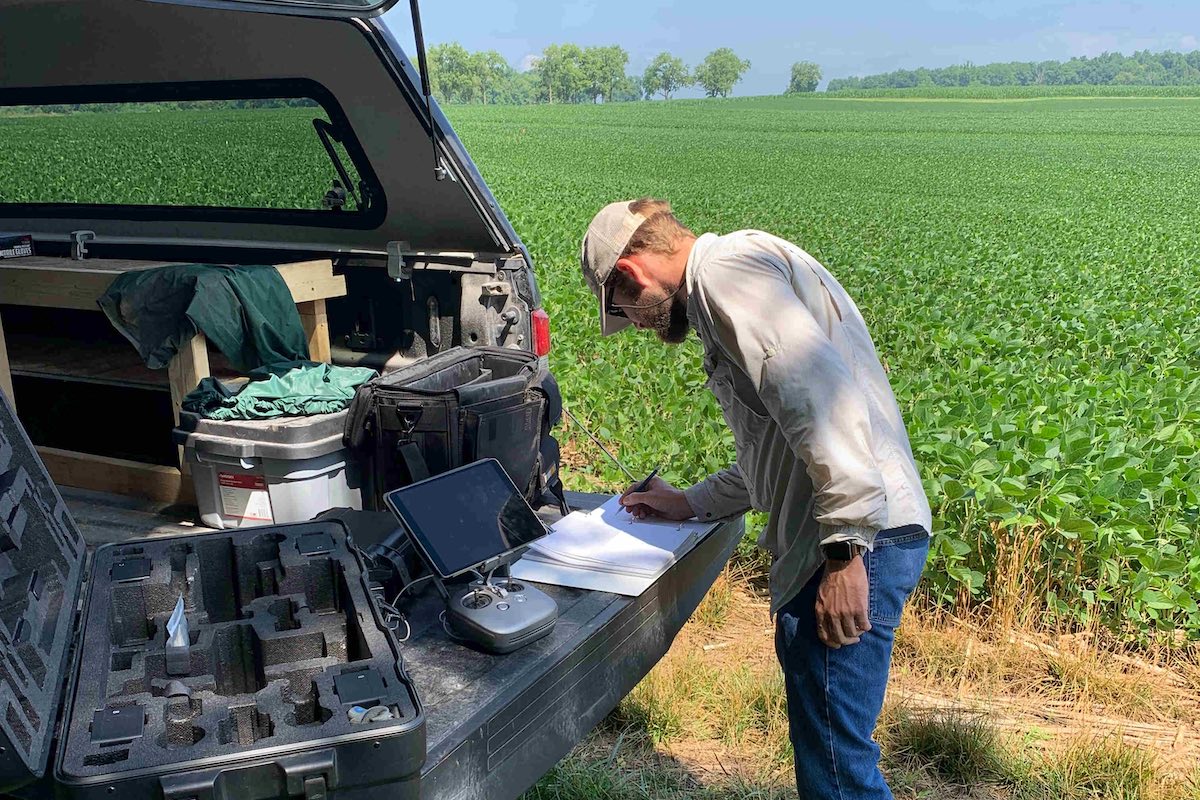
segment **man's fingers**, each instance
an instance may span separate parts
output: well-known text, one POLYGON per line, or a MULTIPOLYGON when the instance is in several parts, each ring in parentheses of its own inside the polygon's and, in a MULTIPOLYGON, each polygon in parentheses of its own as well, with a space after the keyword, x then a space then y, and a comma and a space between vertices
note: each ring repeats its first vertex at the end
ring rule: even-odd
POLYGON ((869 615, 866 609, 864 609, 857 612, 855 616, 855 622, 857 629, 857 634, 865 633, 871 630, 871 625, 869 621, 869 615))
POLYGON ((830 649, 839 649, 845 645, 856 643, 857 639, 844 636, 842 632, 842 626, 838 617, 831 614, 818 614, 818 636, 830 649))
POLYGON ((631 508, 639 504, 646 504, 647 493, 633 492, 631 488, 621 499, 621 503, 627 508, 631 508))
MULTIPOLYGON (((647 494, 670 487, 661 477, 655 476, 642 492, 642 494, 647 494)), ((623 500, 631 495, 636 494, 635 490, 640 484, 636 483, 631 485, 621 494, 621 499, 623 500)))
POLYGON ((857 643, 859 631, 855 615, 847 614, 840 617, 838 620, 840 631, 842 635, 842 643, 846 644, 857 643))
POLYGON ((657 513, 660 509, 661 504, 665 502, 665 498, 658 494, 652 491, 640 493, 632 493, 622 499, 622 503, 626 509, 632 511, 640 507, 644 512, 657 513))
POLYGON ((847 646, 859 643, 861 639, 852 616, 842 616, 822 611, 816 615, 818 637, 824 644, 832 649, 839 649, 843 646, 847 646))
POLYGON ((824 644, 832 649, 838 649, 840 645, 829 635, 829 631, 825 619, 825 615, 819 613, 817 616, 817 627, 818 637, 824 644))
POLYGON ((659 516, 659 509, 652 501, 653 496, 652 492, 646 492, 644 493, 631 493, 621 498, 621 502, 624 508, 636 518, 643 518, 649 516, 659 516))

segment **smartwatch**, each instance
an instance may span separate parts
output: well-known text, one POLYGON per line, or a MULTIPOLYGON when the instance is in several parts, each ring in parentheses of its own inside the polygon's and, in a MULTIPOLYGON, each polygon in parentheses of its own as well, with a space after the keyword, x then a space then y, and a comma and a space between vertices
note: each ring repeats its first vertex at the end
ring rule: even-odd
POLYGON ((820 549, 826 560, 835 561, 851 561, 865 550, 865 546, 849 541, 843 541, 820 545, 820 549))

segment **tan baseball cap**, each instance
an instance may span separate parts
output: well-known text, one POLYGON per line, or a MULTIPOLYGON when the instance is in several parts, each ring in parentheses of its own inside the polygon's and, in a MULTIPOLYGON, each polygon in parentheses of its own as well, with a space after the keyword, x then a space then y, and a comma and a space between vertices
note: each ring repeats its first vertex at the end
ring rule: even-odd
POLYGON ((582 242, 581 253, 581 266, 585 280, 599 302, 602 336, 608 336, 628 327, 633 323, 625 317, 609 314, 608 283, 618 261, 635 233, 646 219, 644 215, 633 213, 630 209, 631 201, 622 201, 607 205, 593 219, 582 242))

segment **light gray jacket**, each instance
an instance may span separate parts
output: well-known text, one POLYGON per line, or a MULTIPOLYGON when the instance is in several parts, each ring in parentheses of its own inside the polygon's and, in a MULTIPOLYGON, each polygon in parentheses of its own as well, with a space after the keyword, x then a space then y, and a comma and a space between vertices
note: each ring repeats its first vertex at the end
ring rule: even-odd
POLYGON ((723 236, 704 234, 695 243, 687 263, 688 317, 703 343, 709 384, 735 437, 737 463, 686 490, 687 498, 700 519, 723 517, 755 508, 771 515, 758 543, 775 557, 770 577, 772 614, 793 598, 822 565, 821 543, 850 540, 872 547, 877 531, 912 524, 931 529, 931 514, 896 400, 860 312, 845 290, 821 264, 794 244, 760 231, 742 231, 723 236))

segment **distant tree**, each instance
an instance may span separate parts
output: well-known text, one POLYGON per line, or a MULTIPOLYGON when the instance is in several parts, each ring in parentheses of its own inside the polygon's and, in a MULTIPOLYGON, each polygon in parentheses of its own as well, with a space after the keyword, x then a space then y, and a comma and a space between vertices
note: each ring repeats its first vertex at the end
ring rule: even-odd
POLYGON ((815 92, 822 77, 821 69, 819 65, 813 62, 801 61, 793 64, 791 70, 791 79, 786 93, 790 94, 815 92))
POLYGON ((431 87, 435 95, 443 102, 456 103, 470 102, 475 95, 477 83, 474 73, 473 59, 466 49, 456 42, 434 45, 429 49, 428 56, 431 87))
POLYGON ((538 60, 534 68, 538 76, 543 95, 549 103, 562 102, 577 102, 587 89, 586 77, 583 65, 583 51, 576 45, 570 44, 549 45, 538 60))
POLYGON ((646 69, 643 78, 643 88, 648 96, 661 93, 664 99, 669 100, 672 93, 693 83, 686 65, 683 60, 664 51, 657 56, 646 69))
POLYGON ((623 102, 638 101, 642 100, 644 96, 644 92, 641 78, 637 76, 633 76, 625 75, 613 90, 612 100, 616 102, 623 102))
POLYGON ((492 50, 471 54, 471 68, 478 92, 479 99, 484 103, 495 102, 500 94, 502 85, 509 77, 513 71, 507 61, 496 51, 492 50))
POLYGON ((539 77, 533 69, 525 72, 512 71, 498 88, 496 103, 510 105, 524 105, 538 102, 540 95, 539 77))
POLYGON ((888 73, 830 80, 826 91, 838 91, 846 89, 901 88, 932 85, 942 86, 1089 85, 1200 85, 1200 50, 1189 53, 1139 51, 1130 56, 1108 51, 1094 57, 1076 57, 1063 62, 1056 61, 995 63, 986 65, 962 64, 935 69, 899 70, 888 73))
POLYGON ((741 59, 729 48, 719 48, 708 55, 700 65, 695 68, 694 75, 695 83, 701 86, 709 97, 721 96, 727 97, 735 84, 741 80, 744 74, 751 66, 750 61, 741 59))
POLYGON ((609 102, 617 87, 625 77, 625 71, 629 58, 628 54, 622 47, 614 45, 606 47, 589 47, 583 51, 581 64, 587 86, 587 95, 595 102, 600 96, 609 102))

